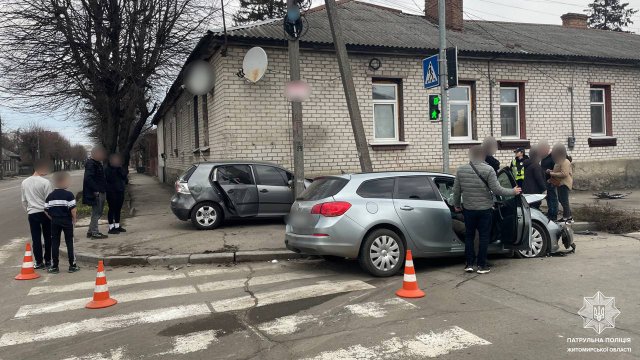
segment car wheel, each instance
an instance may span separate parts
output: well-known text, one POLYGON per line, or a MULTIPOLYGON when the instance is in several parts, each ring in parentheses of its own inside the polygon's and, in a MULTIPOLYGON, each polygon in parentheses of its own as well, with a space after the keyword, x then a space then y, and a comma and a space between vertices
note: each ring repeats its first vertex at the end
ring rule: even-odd
POLYGON ((533 222, 532 227, 532 249, 528 250, 521 250, 517 251, 518 256, 522 258, 530 258, 541 257, 545 255, 549 244, 549 236, 544 226, 537 222, 533 222))
POLYGON ((196 205, 193 209, 191 213, 191 222, 197 229, 202 230, 210 230, 219 227, 222 222, 223 218, 223 214, 220 206, 212 202, 205 202, 196 205))
POLYGON ((405 249, 401 237, 393 231, 386 229, 379 229, 372 232, 365 238, 359 257, 359 262, 362 268, 375 276, 384 277, 395 275, 402 268, 405 258, 405 249))

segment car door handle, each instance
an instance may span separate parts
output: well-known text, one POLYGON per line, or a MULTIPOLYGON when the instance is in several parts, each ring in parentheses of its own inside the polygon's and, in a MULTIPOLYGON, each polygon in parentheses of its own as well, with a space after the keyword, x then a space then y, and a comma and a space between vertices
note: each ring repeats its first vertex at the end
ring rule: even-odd
POLYGON ((407 205, 400 207, 401 210, 410 211, 414 209, 413 207, 409 206, 405 206, 407 205))
POLYGON ((261 189, 260 192, 263 193, 267 193, 270 192, 266 189, 261 189))

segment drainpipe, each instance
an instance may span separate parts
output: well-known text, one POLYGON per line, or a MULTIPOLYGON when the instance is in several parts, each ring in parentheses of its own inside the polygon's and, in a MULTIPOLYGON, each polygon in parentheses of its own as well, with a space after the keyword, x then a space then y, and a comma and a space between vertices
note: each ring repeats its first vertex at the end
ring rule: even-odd
POLYGON ((568 90, 570 94, 570 117, 571 131, 571 135, 568 139, 567 141, 567 145, 570 150, 573 150, 575 146, 575 137, 574 114, 574 73, 572 70, 572 74, 571 85, 568 89, 568 90))
POLYGON ((493 92, 494 82, 491 76, 491 60, 488 60, 487 65, 488 76, 489 82, 489 95, 490 99, 489 103, 490 117, 490 134, 493 138, 494 134, 494 120, 493 99, 493 92))

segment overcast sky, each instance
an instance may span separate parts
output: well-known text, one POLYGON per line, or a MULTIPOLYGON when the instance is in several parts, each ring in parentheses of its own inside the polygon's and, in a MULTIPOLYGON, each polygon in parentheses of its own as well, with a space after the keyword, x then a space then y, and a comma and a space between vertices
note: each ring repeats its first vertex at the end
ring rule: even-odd
MULTIPOLYGON (((509 0, 464 0, 465 18, 478 20, 508 21, 556 24, 561 24, 560 16, 565 13, 570 12, 582 13, 587 7, 589 0, 523 0, 519 1, 509 0)), ((31 123, 37 123, 46 128, 60 132, 64 135, 73 143, 89 144, 90 142, 82 126, 76 117, 69 118, 66 114, 44 114, 22 113, 11 110, 4 106, 0 105, 0 113, 8 131, 24 127, 31 123)), ((360 0, 391 7, 397 8, 409 13, 421 13, 424 8, 424 0, 360 0)), ((636 13, 633 18, 635 22, 628 30, 640 33, 640 13, 636 13)), ((238 7, 236 0, 228 0, 224 2, 228 11, 237 11, 238 7)), ((632 8, 640 9, 640 0, 626 0, 632 8)), ((323 4, 323 0, 314 0, 312 4, 317 5, 323 4)))

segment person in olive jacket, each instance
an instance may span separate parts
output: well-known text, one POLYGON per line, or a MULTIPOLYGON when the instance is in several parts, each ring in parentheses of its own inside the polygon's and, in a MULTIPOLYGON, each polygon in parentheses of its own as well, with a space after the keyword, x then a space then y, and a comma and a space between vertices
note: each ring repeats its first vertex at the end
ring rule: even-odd
POLYGON ((91 220, 87 237, 94 239, 103 239, 109 237, 99 232, 98 226, 98 222, 103 213, 103 209, 106 196, 106 180, 102 163, 106 157, 106 151, 102 146, 96 145, 91 149, 91 158, 86 161, 83 183, 83 203, 92 206, 91 220))
POLYGON ((128 182, 127 171, 123 167, 122 157, 118 154, 112 154, 105 168, 106 186, 106 197, 109 208, 108 212, 109 234, 117 234, 127 231, 120 225, 120 220, 121 212, 124 201, 125 186, 128 182))

